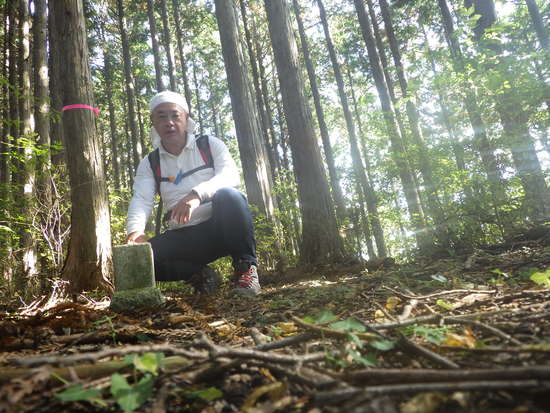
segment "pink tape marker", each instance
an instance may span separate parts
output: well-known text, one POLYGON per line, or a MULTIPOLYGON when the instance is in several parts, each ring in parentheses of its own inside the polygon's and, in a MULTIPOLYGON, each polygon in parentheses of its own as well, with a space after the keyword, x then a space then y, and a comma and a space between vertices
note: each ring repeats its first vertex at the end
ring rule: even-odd
POLYGON ((72 109, 88 109, 94 112, 97 118, 98 115, 99 117, 100 111, 100 109, 95 107, 90 106, 85 104, 73 104, 71 105, 67 105, 62 108, 62 112, 72 109))

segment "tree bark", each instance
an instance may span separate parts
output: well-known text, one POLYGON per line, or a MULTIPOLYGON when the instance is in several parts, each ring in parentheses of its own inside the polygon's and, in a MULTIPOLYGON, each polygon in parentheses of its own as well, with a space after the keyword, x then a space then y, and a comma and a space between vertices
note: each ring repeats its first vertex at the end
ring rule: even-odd
POLYGON ((199 130, 200 135, 204 135, 204 131, 203 116, 202 107, 200 99, 200 91, 198 78, 197 73, 197 66, 195 60, 192 65, 193 73, 193 78, 195 93, 196 100, 197 114, 199 130))
POLYGON ((419 168, 423 179, 429 213, 433 219, 436 226, 435 234, 439 242, 441 247, 445 249, 450 248, 455 237, 448 226, 446 217, 439 200, 438 188, 440 183, 435 181, 430 158, 429 149, 426 144, 420 128, 420 118, 418 110, 416 106, 413 102, 413 97, 409 91, 408 82, 401 58, 401 53, 395 33, 389 7, 387 0, 379 0, 382 16, 384 21, 385 29, 397 74, 402 96, 405 101, 406 112, 413 141, 419 161, 419 168))
POLYGON ((18 1, 19 9, 19 34, 20 46, 18 63, 19 79, 19 117, 21 128, 18 142, 22 157, 22 162, 18 168, 18 181, 21 185, 19 197, 21 216, 26 218, 28 225, 20 231, 21 237, 20 241, 22 262, 22 273, 18 282, 19 291, 25 291, 28 284, 37 274, 38 256, 31 223, 34 218, 34 199, 36 192, 35 182, 36 174, 34 166, 34 159, 35 141, 32 135, 34 131, 31 119, 32 115, 31 106, 31 74, 30 25, 29 4, 27 0, 18 1))
POLYGON ((304 95, 304 84, 298 66, 298 59, 295 40, 290 23, 288 9, 285 0, 264 0, 268 18, 269 28, 281 90, 284 111, 289 133, 294 169, 296 175, 302 216, 302 234, 301 259, 302 263, 322 263, 340 261, 344 256, 342 239, 339 234, 320 153, 315 134, 310 110, 304 95))
POLYGON ((369 18, 366 12, 364 5, 361 0, 354 0, 355 6, 357 11, 362 32, 367 48, 369 60, 379 97, 388 134, 390 139, 393 157, 398 169, 407 204, 418 247, 422 251, 428 251, 432 244, 432 240, 426 225, 418 191, 405 151, 402 140, 397 128, 393 111, 389 95, 380 65, 379 58, 375 45, 369 18))
MULTIPOLYGON (((49 56, 48 62, 49 76, 49 87, 51 99, 50 105, 54 113, 59 113, 62 107, 61 98, 59 92, 61 82, 59 72, 61 65, 60 61, 61 57, 62 47, 59 43, 58 34, 54 28, 59 23, 55 21, 55 16, 52 10, 52 1, 48 1, 48 24, 49 56)), ((58 116, 53 116, 50 120, 50 138, 52 147, 51 162, 53 167, 57 169, 65 165, 65 153, 63 131, 63 126, 58 116)))
POLYGON ((536 33, 539 41, 542 48, 548 51, 550 50, 550 42, 549 38, 548 31, 542 19, 539 9, 537 5, 536 0, 525 0, 526 2, 533 26, 536 33))
MULTIPOLYGON (((482 164, 488 179, 489 185, 493 200, 493 208, 498 223, 505 231, 509 224, 501 215, 499 208, 507 202, 501 172, 497 160, 495 156, 493 147, 486 133, 487 127, 478 110, 479 107, 477 94, 474 86, 469 80, 465 79, 462 82, 461 88, 464 92, 464 103, 474 135, 473 140, 474 145, 482 160, 482 164)), ((454 71, 460 73, 465 73, 465 65, 460 46, 456 37, 453 22, 446 0, 438 0, 438 5, 441 12, 446 41, 447 41, 451 54, 454 71)))
MULTIPOLYGON (((47 17, 45 0, 34 0, 35 5, 33 23, 33 53, 34 69, 35 121, 39 147, 47 150, 46 154, 49 154, 50 145, 49 104, 49 85, 48 70, 46 54, 47 49, 46 28, 46 19, 47 17)), ((38 196, 43 200, 43 204, 48 210, 51 203, 50 174, 50 161, 49 156, 47 157, 40 155, 38 158, 37 169, 38 176, 37 187, 38 196)))
POLYGON ((172 5, 175 25, 176 31, 176 35, 178 51, 180 62, 180 69, 183 81, 184 87, 184 92, 187 103, 189 108, 189 112, 192 117, 192 96, 187 73, 187 62, 183 45, 183 33, 180 20, 179 7, 179 0, 173 0, 172 5))
POLYGON ((237 29, 237 22, 232 1, 222 0, 215 0, 216 14, 220 35, 223 57, 226 70, 240 154, 248 197, 252 204, 256 205, 261 213, 271 220, 274 218, 274 204, 272 196, 272 184, 269 163, 262 139, 255 103, 249 85, 248 73, 240 47, 239 36, 237 29))
POLYGON ((136 110, 136 98, 134 85, 134 81, 132 73, 132 66, 130 54, 130 47, 127 32, 124 11, 123 0, 117 0, 118 22, 119 31, 121 36, 125 82, 126 95, 128 108, 128 118, 129 122, 132 160, 133 169, 136 170, 142 156, 142 149, 138 140, 139 134, 136 110))
POLYGON ((111 159, 111 164, 113 168, 113 177, 115 192, 120 193, 121 188, 120 169, 118 149, 118 141, 119 141, 116 124, 115 108, 113 98, 113 90, 114 86, 113 81, 113 58, 107 47, 104 51, 105 86, 108 104, 109 117, 110 135, 111 159))
POLYGON ((154 61, 155 73, 157 92, 161 92, 165 89, 162 78, 163 73, 162 68, 160 53, 158 42, 154 11, 154 4, 155 0, 147 0, 147 6, 148 20, 149 22, 152 47, 154 61))
MULTIPOLYGON (((110 286, 109 278, 111 273, 111 238, 108 200, 93 112, 85 109, 71 109, 63 112, 63 126, 66 142, 72 206, 71 217, 71 232, 67 257, 62 272, 63 278, 69 281, 69 290, 75 294, 81 291, 110 286)), ((64 61, 60 69, 60 78, 64 80, 60 88, 63 106, 78 103, 94 106, 94 100, 90 72, 88 64, 89 59, 83 5, 81 1, 54 1, 51 5, 56 20, 65 22, 54 27, 59 37, 58 47, 62 45, 64 61)))
POLYGON ((170 32, 169 19, 168 17, 166 0, 160 0, 161 10, 161 14, 163 30, 164 46, 166 54, 168 66, 168 72, 171 90, 177 92, 177 88, 176 81, 174 65, 173 60, 173 52, 170 32))
POLYGON ((262 134, 265 144, 265 148, 268 156, 272 180, 275 180, 276 176, 275 161, 275 152, 273 144, 274 140, 274 135, 269 121, 261 88, 258 66, 258 62, 252 41, 252 37, 249 26, 245 2, 244 0, 239 1, 245 37, 252 74, 254 89, 258 111, 260 115, 262 134))
POLYGON ((495 108, 501 119, 504 141, 511 150, 513 162, 525 193, 525 203, 527 215, 534 222, 539 223, 545 221, 550 215, 550 191, 545 181, 545 176, 538 159, 533 139, 529 131, 529 117, 524 108, 524 103, 518 95, 517 88, 507 60, 503 56, 503 49, 499 38, 493 38, 492 44, 487 44, 482 41, 486 29, 495 23, 496 19, 495 7, 493 0, 474 0, 474 13, 481 15, 474 30, 480 49, 486 54, 496 59, 496 63, 488 62, 482 62, 483 73, 501 73, 500 80, 498 87, 502 92, 494 93, 495 108), (505 87, 504 78, 508 82, 511 87, 505 87))
POLYGON ((307 71, 314 102, 319 128, 330 179, 330 184, 332 191, 332 196, 336 206, 337 217, 341 223, 345 220, 347 214, 339 178, 337 174, 334 157, 323 110, 315 72, 310 55, 309 48, 302 19, 299 5, 297 0, 293 0, 293 5, 298 25, 299 33, 302 49, 303 56, 307 71))

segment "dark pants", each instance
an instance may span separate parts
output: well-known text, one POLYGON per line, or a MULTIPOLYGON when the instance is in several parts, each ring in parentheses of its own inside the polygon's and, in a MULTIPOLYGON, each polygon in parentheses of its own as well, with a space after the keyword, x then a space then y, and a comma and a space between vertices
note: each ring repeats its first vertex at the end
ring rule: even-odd
POLYGON ((256 246, 251 213, 245 198, 240 192, 232 188, 222 188, 216 192, 212 200, 213 212, 211 219, 197 225, 167 231, 149 240, 153 250, 156 281, 165 281, 188 280, 192 275, 198 273, 207 264, 221 257, 231 255, 234 265, 240 262, 247 262, 257 265, 255 249, 256 246))

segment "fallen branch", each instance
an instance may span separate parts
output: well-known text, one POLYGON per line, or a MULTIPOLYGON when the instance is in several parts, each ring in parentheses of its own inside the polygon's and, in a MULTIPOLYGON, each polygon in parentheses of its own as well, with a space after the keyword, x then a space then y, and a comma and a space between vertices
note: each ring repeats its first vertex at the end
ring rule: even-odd
POLYGON ((456 369, 460 368, 460 366, 447 358, 436 353, 410 340, 402 335, 398 343, 399 347, 404 351, 415 354, 415 355, 419 355, 435 363, 436 364, 447 368, 456 369))
POLYGON ((425 382, 456 382, 479 381, 502 380, 546 380, 550 379, 550 366, 531 366, 527 367, 516 367, 501 369, 443 369, 377 369, 359 370, 336 374, 331 374, 332 377, 343 380, 350 383, 357 384, 375 383, 382 384, 398 384, 425 382))

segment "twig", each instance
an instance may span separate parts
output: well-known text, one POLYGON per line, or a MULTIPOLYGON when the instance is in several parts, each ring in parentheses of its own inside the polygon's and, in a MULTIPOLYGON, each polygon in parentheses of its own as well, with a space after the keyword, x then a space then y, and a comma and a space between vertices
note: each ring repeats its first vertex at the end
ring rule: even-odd
POLYGON ((521 346, 523 343, 511 336, 497 328, 493 327, 481 322, 473 320, 469 320, 457 317, 449 317, 444 319, 445 322, 449 322, 453 323, 470 325, 478 327, 503 339, 512 343, 516 345, 521 346))
POLYGON ((419 301, 416 299, 411 299, 408 304, 405 305, 402 312, 397 318, 397 320, 401 322, 409 318, 414 308, 418 305, 419 301))
POLYGON ((550 379, 550 366, 530 366, 528 367, 516 367, 501 369, 462 369, 458 370, 454 369, 447 369, 443 370, 435 369, 377 369, 359 370, 336 374, 332 374, 332 377, 346 381, 354 384, 377 383, 377 384, 396 383, 403 384, 407 383, 430 382, 455 382, 478 381, 503 380, 530 380, 535 379, 542 380, 546 380, 550 379))
POLYGON ((168 344, 157 344, 153 345, 141 345, 127 346, 120 348, 111 348, 100 351, 70 355, 54 355, 30 358, 22 358, 14 360, 14 363, 26 367, 33 367, 46 364, 53 365, 69 365, 81 362, 94 362, 105 358, 117 356, 124 356, 128 354, 151 352, 164 352, 182 356, 193 359, 203 359, 207 357, 206 353, 190 351, 168 344))
POLYGON ((456 369, 460 368, 460 366, 447 358, 436 353, 410 340, 402 335, 398 343, 401 349, 424 357, 439 365, 447 368, 456 369))
POLYGON ((265 335, 260 332, 257 328, 253 327, 250 330, 250 334, 256 346, 264 344, 267 342, 266 337, 265 335))
POLYGON ((230 357, 245 359, 253 359, 274 362, 289 364, 300 364, 325 359, 325 353, 314 353, 301 356, 297 355, 286 355, 270 352, 265 352, 249 349, 239 349, 216 345, 203 333, 200 338, 194 342, 195 345, 208 349, 211 358, 230 357))
POLYGON ((396 321, 396 318, 388 312, 384 306, 376 301, 373 301, 374 304, 389 320, 396 321))
POLYGON ((292 336, 279 340, 255 346, 252 349, 261 351, 278 349, 308 341, 313 338, 318 337, 318 335, 310 332, 308 332, 301 334, 292 336))
POLYGON ((473 293, 486 294, 494 294, 498 292, 498 290, 487 290, 465 289, 460 289, 444 291, 430 294, 426 295, 411 295, 400 292, 392 288, 387 286, 383 286, 383 288, 388 290, 404 298, 411 299, 424 299, 433 298, 441 296, 457 294, 469 294, 473 293))
MULTIPOLYGON (((348 332, 344 331, 340 331, 307 323, 301 319, 291 314, 287 314, 296 324, 310 332, 315 333, 322 336, 336 338, 343 338, 347 336, 348 332)), ((357 337, 364 340, 371 340, 378 337, 377 335, 370 333, 365 333, 353 332, 357 337)), ((375 324, 373 327, 377 327, 375 324)))
POLYGON ((538 353, 550 353, 550 349, 546 348, 538 348, 534 346, 524 345, 518 348, 500 348, 494 347, 472 348, 461 346, 452 346, 440 345, 439 348, 444 350, 462 352, 467 351, 467 352, 490 353, 531 353, 529 352, 538 353))
POLYGON ((334 404, 359 395, 379 394, 412 393, 418 392, 455 391, 495 390, 529 388, 540 387, 544 384, 537 380, 511 380, 509 381, 479 381, 458 383, 454 382, 397 384, 391 385, 370 386, 360 389, 351 387, 347 387, 341 390, 337 390, 318 393, 315 395, 314 399, 317 404, 321 404, 325 403, 334 404))

